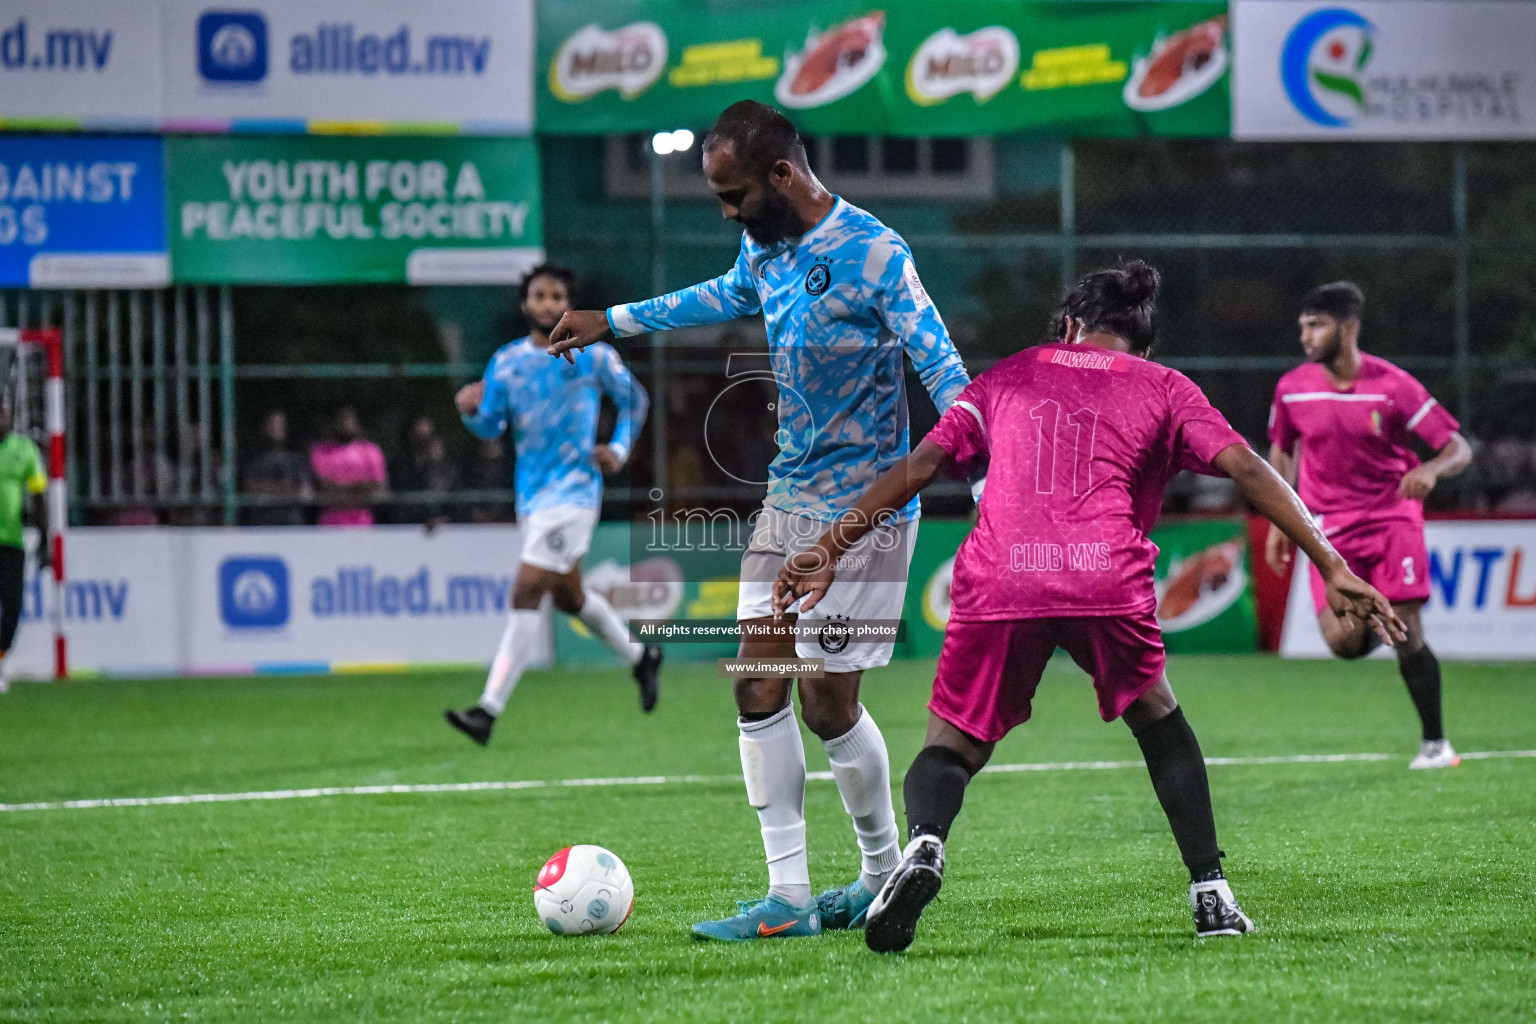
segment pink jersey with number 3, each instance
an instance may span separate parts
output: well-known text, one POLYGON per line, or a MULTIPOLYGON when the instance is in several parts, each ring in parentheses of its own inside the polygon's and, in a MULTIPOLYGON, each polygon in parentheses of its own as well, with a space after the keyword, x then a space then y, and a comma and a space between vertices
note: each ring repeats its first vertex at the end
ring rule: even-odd
POLYGON ((1285 374, 1278 383, 1270 417, 1269 438, 1282 451, 1299 454, 1298 494, 1310 510, 1340 523, 1350 518, 1341 513, 1371 513, 1373 519, 1398 518, 1416 521, 1422 519, 1422 501, 1400 497, 1396 491, 1403 476, 1420 463, 1406 441, 1411 433, 1436 450, 1443 447, 1460 425, 1409 373, 1378 357, 1362 353, 1360 372, 1348 388, 1336 389, 1321 364, 1306 363, 1285 374))
POLYGON ((1161 364, 1084 345, 1052 344, 1028 349, 1002 361, 971 383, 925 439, 948 451, 961 471, 990 459, 978 524, 956 554, 951 619, 958 621, 1111 615, 1148 609, 1155 603, 1153 573, 1157 550, 1150 538, 1168 479, 1181 469, 1220 476, 1210 462, 1228 446, 1245 443, 1190 379, 1161 364))

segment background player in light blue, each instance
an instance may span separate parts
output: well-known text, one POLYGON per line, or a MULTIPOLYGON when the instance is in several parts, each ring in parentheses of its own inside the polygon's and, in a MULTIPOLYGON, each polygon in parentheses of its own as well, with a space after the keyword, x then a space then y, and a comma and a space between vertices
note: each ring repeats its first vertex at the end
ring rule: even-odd
POLYGON ((523 546, 506 627, 478 704, 464 711, 447 710, 446 719, 477 742, 485 744, 534 648, 541 628, 538 607, 547 593, 558 610, 575 617, 632 666, 644 711, 651 712, 658 698, 661 648, 634 642, 625 622, 601 594, 583 587, 578 563, 588 549, 601 506, 602 475, 622 469, 649 409, 647 394, 609 344, 595 345, 569 362, 548 357, 549 332, 569 308, 573 274, 565 268, 544 264, 530 272, 520 285, 521 308, 530 325, 530 335, 503 346, 493 355, 482 380, 463 387, 455 397, 464 425, 479 438, 495 438, 511 427, 516 447, 516 508, 523 535, 523 546), (595 443, 602 395, 612 398, 618 414, 610 442, 595 443))
MULTIPOLYGON (((735 265, 723 276, 671 294, 602 311, 572 311, 553 329, 551 351, 567 355, 609 337, 726 321, 762 310, 778 389, 779 453, 770 466, 767 495, 742 562, 737 621, 771 630, 772 582, 785 557, 810 546, 828 521, 851 509, 864 489, 909 451, 903 357, 909 360, 942 412, 970 381, 900 236, 864 211, 827 192, 809 168, 803 146, 789 120, 763 104, 745 100, 726 109, 704 141, 704 170, 725 216, 746 228, 735 265)), ((699 937, 728 940, 815 934, 826 927, 858 927, 872 898, 899 860, 885 743, 879 729, 857 699, 862 671, 888 663, 894 644, 851 641, 847 635, 824 631, 820 636, 741 641, 742 657, 823 657, 827 675, 798 681, 805 724, 822 740, 861 849, 861 877, 812 901, 805 842, 804 752, 786 678, 743 678, 736 682, 742 761, 749 800, 758 812, 771 881, 767 900, 744 904, 738 916, 694 926, 699 937)), ((845 588, 805 621, 899 620, 919 508, 915 497, 896 520, 867 535, 865 549, 851 551, 837 578, 845 588)))

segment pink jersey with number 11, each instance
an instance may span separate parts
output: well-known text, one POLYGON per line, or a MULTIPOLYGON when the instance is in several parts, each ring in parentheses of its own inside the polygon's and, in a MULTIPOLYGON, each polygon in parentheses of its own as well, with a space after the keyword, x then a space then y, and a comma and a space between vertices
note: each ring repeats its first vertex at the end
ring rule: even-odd
POLYGON ((1005 359, 971 383, 925 439, 948 451, 960 470, 990 460, 978 524, 957 553, 952 588, 952 621, 977 621, 1065 616, 1103 616, 1150 609, 1155 603, 1153 567, 1158 550, 1150 538, 1168 479, 1181 469, 1220 476, 1210 462, 1228 446, 1245 443, 1193 382, 1173 369, 1146 360, 1085 345, 1051 344, 1028 349, 1005 359))

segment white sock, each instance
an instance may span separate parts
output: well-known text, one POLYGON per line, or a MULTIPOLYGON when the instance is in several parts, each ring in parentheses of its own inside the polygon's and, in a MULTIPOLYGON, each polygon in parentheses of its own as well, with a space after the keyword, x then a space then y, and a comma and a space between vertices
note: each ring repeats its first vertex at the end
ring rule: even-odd
POLYGON ((514 609, 509 613, 508 621, 490 670, 479 706, 493 716, 499 716, 503 711, 514 688, 527 665, 529 654, 536 642, 541 625, 539 610, 533 609, 514 609))
POLYGON ((860 717, 847 733, 823 743, 829 758, 831 771, 846 809, 852 817, 862 859, 861 878, 869 891, 877 893, 900 861, 901 850, 891 794, 888 752, 881 732, 868 712, 860 705, 860 717))
POLYGON ((753 722, 739 721, 740 751, 749 802, 757 809, 769 873, 769 893, 797 907, 810 903, 811 895, 806 844, 806 824, 803 809, 806 773, 804 747, 792 705, 767 719, 753 722))
POLYGON ((607 646, 622 657, 632 666, 638 664, 644 653, 644 645, 633 640, 626 623, 604 597, 591 589, 584 589, 584 605, 576 617, 585 625, 607 646))

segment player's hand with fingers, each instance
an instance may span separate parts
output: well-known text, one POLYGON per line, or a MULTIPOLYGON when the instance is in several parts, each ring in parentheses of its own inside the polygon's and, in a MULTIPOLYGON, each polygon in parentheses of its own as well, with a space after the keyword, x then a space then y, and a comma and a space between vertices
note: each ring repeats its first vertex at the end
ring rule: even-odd
POLYGON ((599 444, 594 447, 592 454, 593 461, 604 475, 609 475, 617 473, 622 469, 623 461, 612 447, 606 444, 599 444))
POLYGON ((483 399, 484 393, 484 380, 479 380, 461 387, 455 394, 455 404, 461 416, 472 416, 476 414, 483 399))
POLYGON ((550 344, 547 350, 550 355, 563 356, 569 361, 574 362, 574 351, 585 348, 597 342, 611 339, 613 335, 605 311, 583 310, 570 310, 564 314, 549 335, 550 344))
POLYGON ((1265 561, 1277 576, 1283 576, 1293 557, 1293 545, 1289 538, 1275 525, 1271 524, 1266 538, 1265 549, 1265 561))
POLYGON ((1436 473, 1429 465, 1419 465, 1404 475, 1399 484, 1397 492, 1400 497, 1414 499, 1423 499, 1432 491, 1436 484, 1438 478, 1436 473))
POLYGON ((1389 602, 1378 590, 1354 574, 1341 563, 1325 576, 1327 603, 1336 616, 1341 618, 1352 615, 1368 622, 1385 644, 1392 646, 1408 637, 1406 627, 1389 602))
POLYGON ((811 548, 787 559, 775 582, 772 602, 775 621, 781 621, 785 612, 797 600, 801 600, 801 612, 807 611, 814 607, 827 592, 835 578, 835 559, 818 543, 811 548))

